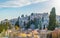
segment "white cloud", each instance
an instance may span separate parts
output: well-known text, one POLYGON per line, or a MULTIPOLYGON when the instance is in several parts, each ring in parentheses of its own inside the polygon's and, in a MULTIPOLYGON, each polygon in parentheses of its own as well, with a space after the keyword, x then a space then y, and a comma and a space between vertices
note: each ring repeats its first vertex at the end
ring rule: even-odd
POLYGON ((28 5, 35 3, 37 3, 46 1, 48 0, 11 0, 1 3, 0 4, 0 8, 3 7, 20 7, 28 5))

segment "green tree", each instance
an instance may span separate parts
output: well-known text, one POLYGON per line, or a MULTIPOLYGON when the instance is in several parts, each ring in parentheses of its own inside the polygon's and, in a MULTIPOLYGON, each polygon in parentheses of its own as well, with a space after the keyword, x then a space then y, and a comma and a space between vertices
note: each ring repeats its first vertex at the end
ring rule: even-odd
POLYGON ((57 27, 56 22, 56 16, 55 7, 53 7, 50 13, 49 20, 48 30, 53 30, 57 27))
POLYGON ((35 13, 31 13, 31 17, 33 14, 35 13))
POLYGON ((25 27, 26 29, 30 28, 31 23, 30 19, 30 15, 28 18, 28 22, 25 27))
POLYGON ((38 28, 41 29, 42 29, 42 19, 41 18, 39 19, 38 28))
POLYGON ((21 16, 22 17, 24 17, 23 13, 21 16))
POLYGON ((34 18, 33 23, 35 25, 35 29, 38 28, 38 19, 36 18, 34 18))
POLYGON ((10 26, 9 22, 4 22, 6 23, 1 23, 0 26, 0 34, 4 29, 6 32, 7 29, 11 29, 11 24, 10 26))
POLYGON ((5 19, 5 22, 1 22, 0 25, 0 34, 4 29, 6 32, 7 29, 11 29, 11 25, 8 20, 9 19, 5 19))
POLYGON ((19 16, 15 24, 15 28, 18 27, 19 27, 19 21, 20 17, 19 16))
POLYGON ((4 25, 9 29, 13 28, 12 27, 11 25, 7 20, 7 23, 6 21, 4 25))
POLYGON ((0 34, 3 30, 3 27, 1 23, 0 26, 0 34))
POLYGON ((29 21, 26 25, 25 27, 26 29, 30 28, 31 22, 29 21))

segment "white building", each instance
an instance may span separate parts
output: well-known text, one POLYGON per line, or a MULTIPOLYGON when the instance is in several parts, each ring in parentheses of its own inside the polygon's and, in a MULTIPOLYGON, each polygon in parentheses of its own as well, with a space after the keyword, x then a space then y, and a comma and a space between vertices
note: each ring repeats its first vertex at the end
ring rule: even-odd
MULTIPOLYGON (((42 24, 43 28, 44 26, 47 27, 49 23, 49 17, 48 13, 34 13, 30 15, 30 16, 30 20, 34 20, 34 18, 37 18, 38 22, 36 23, 38 23, 40 19, 43 17, 44 19, 42 20, 44 20, 42 24), (39 19, 39 20, 38 20, 38 19, 39 19)), ((24 22, 27 23, 28 23, 28 18, 29 16, 24 16, 26 17, 20 17, 19 20, 19 25, 22 27, 24 27, 24 22)), ((12 23, 10 24, 15 25, 16 21, 17 21, 17 19, 13 19, 9 21, 12 23)), ((60 16, 56 16, 57 22, 60 23, 60 16)), ((38 26, 39 25, 37 25, 37 26, 38 26)))
MULTIPOLYGON (((49 21, 47 20, 49 20, 48 16, 49 18, 48 13, 34 13, 30 15, 30 19, 30 20, 34 20, 34 18, 41 19, 41 17, 44 17, 44 20, 43 25, 47 26, 49 21)), ((24 27, 24 22, 27 23, 28 22, 28 18, 29 16, 25 16, 27 17, 20 17, 19 20, 19 25, 22 27, 24 27)), ((10 20, 11 24, 14 25, 15 25, 15 24, 17 20, 18 19, 14 19, 10 20)), ((39 21, 39 20, 38 19, 38 21, 39 21)))

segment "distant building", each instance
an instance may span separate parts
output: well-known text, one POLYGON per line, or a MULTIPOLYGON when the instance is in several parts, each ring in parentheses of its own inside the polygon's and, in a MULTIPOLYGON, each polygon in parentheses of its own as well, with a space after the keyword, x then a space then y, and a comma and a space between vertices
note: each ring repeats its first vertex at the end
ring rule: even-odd
MULTIPOLYGON (((44 19, 43 25, 45 25, 47 27, 49 21, 47 20, 49 20, 48 16, 49 18, 48 13, 34 13, 30 15, 30 16, 30 20, 34 20, 35 17, 37 20, 37 24, 38 24, 39 20, 38 19, 42 18, 40 17, 44 17, 44 19)), ((24 27, 24 22, 27 23, 28 23, 28 18, 29 16, 24 16, 26 17, 20 17, 19 21, 19 25, 22 27, 24 27)), ((15 25, 15 23, 17 20, 17 19, 13 19, 9 21, 12 23, 10 24, 15 25)), ((38 25, 37 25, 37 26, 38 26, 38 25)))
MULTIPOLYGON (((38 24, 39 24, 39 20, 43 17, 43 23, 42 23, 42 26, 46 28, 48 25, 49 24, 49 16, 48 13, 32 13, 30 16, 23 16, 19 18, 19 25, 24 28, 26 24, 28 23, 28 17, 30 17, 30 20, 34 20, 35 17, 37 20, 36 24, 37 24, 38 27, 38 24)), ((13 25, 15 25, 16 22, 17 20, 17 18, 14 19, 12 19, 8 21, 13 25)), ((58 23, 60 24, 60 16, 56 16, 56 19, 58 23)), ((30 28, 32 28, 31 25, 30 28)), ((4 22, 5 22, 5 21, 4 22)), ((32 25, 32 24, 31 24, 32 25)), ((34 27, 35 27, 35 26, 34 27)))

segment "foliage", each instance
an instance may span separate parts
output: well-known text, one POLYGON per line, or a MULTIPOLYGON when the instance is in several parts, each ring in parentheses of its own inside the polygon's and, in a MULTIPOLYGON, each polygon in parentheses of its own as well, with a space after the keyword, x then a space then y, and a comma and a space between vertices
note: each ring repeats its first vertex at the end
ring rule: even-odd
POLYGON ((48 30, 53 30, 57 27, 56 22, 56 17, 55 8, 53 7, 50 13, 49 20, 48 30))
POLYGON ((14 27, 16 28, 14 29, 19 30, 19 27, 17 26, 14 27))
POLYGON ((15 26, 16 28, 16 26, 19 27, 19 18, 21 17, 18 17, 17 22, 16 20, 15 26))
POLYGON ((21 16, 22 17, 24 17, 23 13, 21 16))
POLYGON ((1 23, 0 25, 0 34, 2 32, 4 28, 3 27, 1 23))
POLYGON ((37 26, 38 24, 38 20, 35 18, 34 17, 33 24, 35 25, 35 29, 39 27, 37 26))
POLYGON ((30 28, 30 22, 31 24, 30 19, 30 15, 28 18, 28 22, 25 26, 26 29, 30 28))
POLYGON ((38 27, 40 30, 42 27, 42 22, 40 17, 38 27))
POLYGON ((18 20, 15 24, 15 26, 18 26, 19 28, 19 24, 18 20))
POLYGON ((31 22, 30 24, 30 20, 26 25, 25 27, 26 29, 30 28, 31 22))
POLYGON ((9 29, 13 28, 12 27, 10 23, 9 22, 5 22, 6 27, 9 29))
POLYGON ((15 24, 15 25, 19 27, 19 18, 20 18, 19 16, 15 24))
POLYGON ((35 13, 31 13, 31 17, 33 14, 35 13))
POLYGON ((4 24, 0 24, 0 34, 4 29, 5 31, 9 28, 7 27, 11 28, 9 23, 2 23, 4 24))
POLYGON ((38 28, 37 23, 37 19, 35 17, 34 20, 30 20, 30 17, 28 17, 28 23, 27 23, 25 28, 28 28, 26 29, 30 28, 30 25, 33 24, 35 25, 35 29, 38 28))

